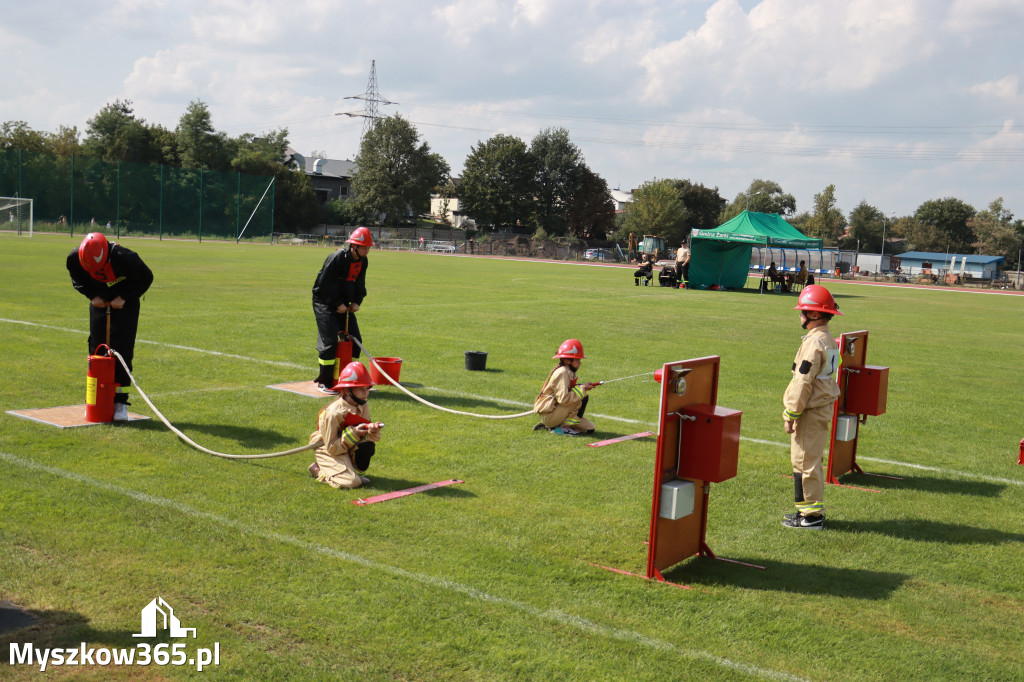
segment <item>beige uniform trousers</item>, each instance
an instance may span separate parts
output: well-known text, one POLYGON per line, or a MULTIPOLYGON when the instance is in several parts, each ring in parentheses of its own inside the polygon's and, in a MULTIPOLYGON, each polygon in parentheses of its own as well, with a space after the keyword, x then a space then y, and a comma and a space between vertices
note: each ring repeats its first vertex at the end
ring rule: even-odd
POLYGON ((566 406, 557 406, 550 412, 539 415, 542 421, 547 428, 552 429, 557 427, 570 428, 579 431, 591 431, 596 429, 594 423, 584 417, 576 417, 582 401, 574 405, 566 406))
POLYGON ((534 408, 547 428, 551 429, 559 427, 570 428, 579 431, 592 431, 597 428, 590 420, 576 416, 582 405, 583 397, 581 388, 575 391, 573 385, 577 376, 571 369, 563 364, 554 369, 542 389, 535 402, 534 408))
POLYGON ((318 418, 319 429, 311 434, 309 443, 312 444, 320 440, 324 441, 315 451, 315 458, 320 470, 317 480, 326 483, 334 488, 343 488, 348 489, 360 487, 362 483, 352 458, 357 443, 353 443, 345 437, 346 428, 344 424, 345 416, 350 413, 355 414, 365 419, 369 419, 369 405, 354 406, 347 403, 343 398, 339 398, 322 411, 318 418))
POLYGON ((806 409, 796 422, 796 428, 791 437, 791 460, 794 476, 802 476, 804 500, 807 504, 818 505, 823 504, 824 483, 823 456, 830 437, 831 424, 834 408, 833 403, 818 407, 806 409))

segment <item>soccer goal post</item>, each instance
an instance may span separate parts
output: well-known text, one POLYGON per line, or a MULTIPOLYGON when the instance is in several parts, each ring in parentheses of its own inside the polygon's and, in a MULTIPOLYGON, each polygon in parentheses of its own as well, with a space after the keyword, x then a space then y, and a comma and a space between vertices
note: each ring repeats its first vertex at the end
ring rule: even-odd
POLYGON ((0 230, 15 231, 20 235, 25 234, 32 237, 33 231, 33 199, 13 197, 0 197, 0 230))

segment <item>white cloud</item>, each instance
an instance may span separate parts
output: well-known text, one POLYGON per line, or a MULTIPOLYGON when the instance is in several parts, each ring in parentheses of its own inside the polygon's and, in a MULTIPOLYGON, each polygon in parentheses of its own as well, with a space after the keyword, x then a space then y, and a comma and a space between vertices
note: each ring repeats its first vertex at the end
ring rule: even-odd
POLYGON ((970 34, 1024 22, 1024 4, 1017 0, 954 0, 949 10, 944 28, 951 33, 970 34))
POLYGON ((529 23, 535 25, 539 24, 549 17, 551 13, 551 9, 550 5, 553 4, 550 0, 516 0, 515 6, 516 14, 522 17, 529 23))
POLYGON ((1000 79, 977 84, 969 88, 969 92, 972 94, 1003 100, 1013 100, 1017 98, 1019 94, 1019 80, 1017 75, 1009 75, 1000 79))
POLYGON ((189 96, 195 93, 198 87, 197 75, 201 77, 204 69, 204 62, 199 55, 193 54, 188 60, 182 57, 182 49, 160 51, 149 57, 141 57, 136 60, 130 73, 124 81, 125 88, 137 97, 154 97, 172 93, 189 96))
POLYGON ((745 13, 737 0, 717 0, 707 11, 703 25, 679 38, 652 48, 642 61, 650 80, 645 94, 651 101, 659 101, 697 83, 713 84, 721 91, 797 91, 821 94, 862 90, 927 55, 932 28, 926 12, 915 2, 892 3, 885 0, 829 0, 813 3, 802 0, 764 0, 745 13))
POLYGON ((465 47, 469 45, 475 34, 483 28, 496 24, 499 20, 501 15, 501 9, 495 0, 456 0, 458 1, 432 11, 433 15, 447 26, 447 39, 458 46, 465 47))

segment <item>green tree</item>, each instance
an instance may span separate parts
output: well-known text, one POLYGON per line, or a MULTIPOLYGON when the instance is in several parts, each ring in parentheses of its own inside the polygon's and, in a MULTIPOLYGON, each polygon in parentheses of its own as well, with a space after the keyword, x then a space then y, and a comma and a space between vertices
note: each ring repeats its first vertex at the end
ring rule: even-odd
POLYGON ((936 252, 945 250, 945 246, 937 242, 935 238, 936 234, 932 226, 922 222, 913 216, 907 216, 896 219, 891 225, 890 232, 892 236, 903 239, 905 250, 912 251, 936 252))
POLYGON ((152 162, 149 139, 144 121, 135 117, 132 101, 119 99, 106 105, 94 116, 87 121, 86 137, 83 142, 83 149, 86 154, 107 161, 152 162))
POLYGON ((283 161, 288 143, 288 129, 280 129, 260 136, 245 133, 236 140, 235 155, 231 162, 231 167, 238 172, 274 177, 274 222, 276 231, 300 231, 317 224, 321 217, 320 208, 311 184, 301 168, 284 166, 283 161))
POLYGON ((986 255, 1001 256, 1006 257, 1006 263, 1017 262, 1021 250, 1024 246, 1024 221, 1014 219, 1014 215, 1003 206, 1003 200, 1001 197, 991 202, 987 209, 968 219, 968 225, 976 236, 977 240, 976 247, 979 253, 986 255))
POLYGON ((328 202, 323 205, 322 216, 323 222, 328 224, 350 226, 360 225, 364 220, 364 215, 357 202, 340 197, 328 202))
POLYGON ((977 212, 973 207, 959 199, 953 198, 946 198, 939 200, 929 200, 920 205, 914 215, 916 220, 930 227, 933 233, 929 250, 937 252, 947 250, 951 253, 973 253, 976 237, 968 222, 977 212))
POLYGON ((536 191, 536 161, 520 138, 500 134, 474 146, 466 160, 458 192, 463 213, 473 217, 478 226, 492 225, 496 228, 514 227, 518 224, 525 224, 532 211, 532 204, 536 191))
POLYGON ((49 146, 46 134, 32 129, 25 121, 7 121, 0 125, 0 149, 19 149, 31 152, 47 151, 49 146))
POLYGON ((591 171, 588 167, 582 165, 577 169, 576 185, 567 216, 569 233, 583 239, 605 239, 608 233, 614 229, 615 208, 605 180, 591 171))
POLYGON ((562 127, 543 130, 531 141, 530 152, 537 164, 534 212, 536 224, 552 235, 564 235, 568 227, 568 212, 583 176, 579 169, 584 166, 581 151, 570 141, 568 131, 562 127))
POLYGON ((49 137, 49 147, 54 154, 60 157, 68 157, 81 152, 82 145, 79 140, 79 133, 77 127, 67 127, 62 125, 58 127, 58 131, 49 137))
POLYGON ((840 241, 840 246, 845 249, 855 249, 859 246, 861 251, 879 253, 881 249, 883 228, 883 223, 886 219, 882 211, 863 200, 851 211, 849 218, 849 234, 840 241))
POLYGON ((420 143, 418 131, 406 120, 398 114, 378 120, 365 136, 356 160, 357 168, 352 180, 355 199, 364 210, 383 216, 384 223, 395 226, 410 216, 410 211, 423 210, 429 205, 430 190, 440 184, 449 171, 448 165, 438 154, 432 153, 427 142, 420 143))
POLYGON ((672 181, 678 192, 688 212, 688 223, 686 232, 687 236, 691 229, 712 229, 718 225, 718 218, 726 205, 726 200, 719 194, 717 186, 712 189, 699 184, 695 184, 687 179, 672 181))
POLYGON ((814 209, 808 225, 808 236, 821 239, 830 246, 836 244, 845 227, 845 218, 841 210, 836 207, 835 186, 830 184, 821 192, 814 194, 814 209))
POLYGON ((809 233, 810 225, 813 218, 812 213, 805 211, 800 213, 792 215, 786 219, 788 223, 803 234, 806 235, 809 233))
POLYGON ((181 117, 174 134, 176 143, 177 156, 181 166, 185 168, 199 168, 213 170, 225 170, 229 167, 231 156, 228 151, 227 138, 225 134, 216 132, 212 124, 212 117, 207 105, 199 100, 194 100, 189 103, 185 113, 181 117))
POLYGON ((773 181, 760 179, 754 179, 746 191, 738 193, 734 201, 724 208, 718 222, 723 223, 731 219, 745 210, 767 213, 776 213, 785 219, 796 213, 796 201, 793 195, 784 192, 781 185, 773 181))
POLYGON ((681 243, 687 233, 689 213, 673 181, 666 179, 655 179, 644 183, 633 194, 633 201, 626 210, 625 227, 627 232, 633 232, 639 237, 645 234, 652 234, 664 238, 668 244, 681 243))

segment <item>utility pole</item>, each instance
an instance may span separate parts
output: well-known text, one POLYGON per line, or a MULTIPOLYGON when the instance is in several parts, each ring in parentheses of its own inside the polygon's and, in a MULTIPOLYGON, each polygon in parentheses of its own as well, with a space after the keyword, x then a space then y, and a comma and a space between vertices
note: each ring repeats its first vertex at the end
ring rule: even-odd
POLYGON ((360 112, 342 112, 335 114, 351 117, 360 117, 364 119, 360 140, 360 146, 367 133, 372 130, 377 121, 381 117, 380 106, 393 105, 398 104, 382 97, 378 88, 375 65, 375 60, 372 60, 370 74, 365 94, 347 97, 343 99, 356 99, 364 101, 364 109, 360 112))

